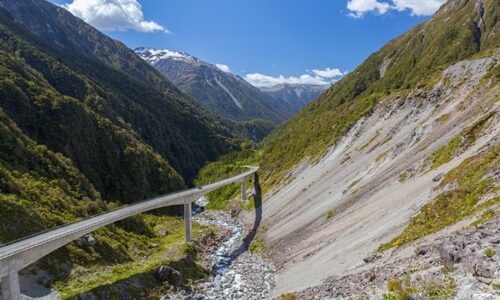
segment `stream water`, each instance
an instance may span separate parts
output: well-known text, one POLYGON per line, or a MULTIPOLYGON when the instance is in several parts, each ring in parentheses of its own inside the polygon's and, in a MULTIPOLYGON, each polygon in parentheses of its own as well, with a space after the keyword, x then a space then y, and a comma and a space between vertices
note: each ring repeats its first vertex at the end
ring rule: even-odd
POLYGON ((273 287, 275 278, 275 269, 273 265, 262 259, 259 255, 246 251, 244 244, 245 232, 243 224, 234 218, 231 218, 227 213, 219 212, 203 212, 203 207, 205 204, 205 199, 201 198, 196 204, 193 209, 194 216, 193 220, 202 225, 212 225, 227 230, 231 233, 228 238, 222 242, 216 250, 208 255, 208 266, 212 271, 212 275, 209 280, 203 281, 198 283, 199 288, 189 294, 184 291, 177 294, 166 296, 163 299, 264 299, 268 298, 273 287))

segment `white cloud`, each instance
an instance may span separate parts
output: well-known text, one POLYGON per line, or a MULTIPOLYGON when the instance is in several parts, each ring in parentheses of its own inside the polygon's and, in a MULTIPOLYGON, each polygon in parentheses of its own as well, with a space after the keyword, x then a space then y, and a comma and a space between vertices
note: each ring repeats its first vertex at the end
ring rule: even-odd
POLYGON ((304 74, 300 76, 296 77, 294 76, 286 77, 282 75, 275 77, 259 73, 255 73, 247 74, 245 78, 248 82, 257 87, 270 87, 279 84, 301 84, 324 85, 332 84, 343 75, 347 74, 347 72, 343 72, 336 68, 327 68, 323 70, 315 69, 309 72, 310 74, 304 74))
POLYGON ((427 15, 431 15, 438 10, 440 6, 446 2, 446 0, 393 0, 396 9, 401 11, 409 9, 412 15, 420 16, 427 15))
POLYGON ((383 14, 387 12, 391 7, 388 3, 384 2, 380 2, 376 0, 349 0, 347 4, 347 9, 351 11, 350 16, 358 18, 362 17, 365 13, 373 11, 377 11, 379 14, 383 14))
POLYGON ((319 70, 317 69, 312 70, 312 73, 317 76, 324 78, 333 78, 345 75, 347 73, 342 72, 340 69, 336 68, 330 69, 332 68, 327 68, 323 70, 319 70))
POLYGON ((216 64, 216 67, 222 71, 227 73, 230 72, 230 69, 228 65, 222 64, 216 64))
POLYGON ((412 15, 423 16, 431 15, 438 10, 441 5, 447 1, 445 0, 393 0, 389 1, 369 0, 349 0, 347 3, 347 9, 350 11, 349 16, 357 18, 362 18, 367 12, 374 12, 380 14, 384 14, 390 10, 395 10, 402 11, 409 10, 412 15))
POLYGON ((104 30, 118 31, 130 29, 145 32, 152 32, 156 31, 169 32, 166 28, 152 21, 145 21, 140 3, 136 0, 74 0, 70 3, 62 6, 76 16, 99 29, 104 30))

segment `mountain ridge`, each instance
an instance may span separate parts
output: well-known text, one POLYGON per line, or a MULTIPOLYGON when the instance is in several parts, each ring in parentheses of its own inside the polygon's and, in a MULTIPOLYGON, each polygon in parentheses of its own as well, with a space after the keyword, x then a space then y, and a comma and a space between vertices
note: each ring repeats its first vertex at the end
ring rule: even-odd
MULTIPOLYGON (((296 96, 289 99, 284 97, 291 94, 267 93, 254 86, 239 76, 223 70, 186 53, 164 49, 140 47, 134 51, 151 64, 168 79, 184 92, 203 105, 225 117, 238 122, 256 120, 265 120, 276 125, 285 120, 312 98, 306 100, 296 96)), ((320 93, 311 93, 308 97, 316 97, 320 93)))

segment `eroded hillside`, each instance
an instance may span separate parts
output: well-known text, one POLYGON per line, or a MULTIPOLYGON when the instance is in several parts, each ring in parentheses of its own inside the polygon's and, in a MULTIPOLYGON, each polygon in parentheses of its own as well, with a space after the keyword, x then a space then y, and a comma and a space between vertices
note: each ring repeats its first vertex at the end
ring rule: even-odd
POLYGON ((421 88, 384 97, 370 114, 357 121, 345 136, 339 140, 317 164, 304 163, 293 171, 291 182, 270 197, 264 204, 264 215, 269 227, 266 234, 271 256, 281 267, 276 294, 320 284, 327 277, 355 273, 367 268, 363 259, 375 252, 403 246, 417 239, 442 230, 460 221, 469 220, 461 225, 466 226, 487 211, 493 208, 493 218, 498 212, 498 176, 499 96, 500 86, 498 82, 499 53, 490 56, 459 62, 439 73, 435 83, 429 88, 421 88))

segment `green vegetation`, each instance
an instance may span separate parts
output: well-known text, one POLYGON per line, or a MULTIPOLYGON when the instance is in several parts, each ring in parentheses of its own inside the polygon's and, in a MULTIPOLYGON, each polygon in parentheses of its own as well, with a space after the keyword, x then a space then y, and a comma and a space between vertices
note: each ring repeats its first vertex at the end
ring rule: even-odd
POLYGON ((456 295, 455 291, 456 285, 455 281, 453 277, 446 276, 443 281, 437 282, 433 281, 426 283, 422 289, 422 295, 429 299, 449 299, 456 295))
POLYGON ((390 150, 390 149, 387 150, 378 155, 375 160, 377 162, 386 158, 390 150))
POLYGON ((493 1, 486 1, 483 18, 485 24, 478 27, 479 19, 473 0, 461 4, 449 3, 443 5, 441 11, 433 16, 431 20, 414 28, 405 34, 391 41, 379 51, 371 55, 362 65, 335 84, 319 98, 308 105, 264 139, 254 160, 259 161, 262 168, 262 178, 265 191, 287 180, 287 174, 295 166, 305 160, 314 162, 362 117, 370 113, 376 105, 404 99, 401 95, 436 82, 440 79, 443 70, 451 64, 480 53, 484 55, 491 54, 488 50, 495 49, 500 42, 500 36, 495 34, 497 3, 493 1), (380 75, 380 67, 384 61, 389 62, 384 75, 380 75))
POLYGON ((428 157, 425 162, 425 165, 430 165, 431 170, 435 169, 444 164, 452 160, 459 152, 464 151, 476 141, 485 128, 488 121, 497 113, 493 111, 488 114, 484 116, 479 120, 471 126, 463 130, 460 134, 455 137, 446 145, 440 148, 428 157))
POLYGON ((445 114, 441 115, 438 119, 439 122, 444 122, 448 120, 449 118, 449 114, 445 114))
MULTIPOLYGON (((0 220, 6 220, 0 227, 0 241, 7 242, 58 226, 74 222, 93 215, 117 208, 121 204, 110 202, 106 203, 88 180, 75 168, 70 160, 49 150, 46 146, 39 145, 24 135, 17 125, 0 110, 0 220)), ((54 277, 55 284, 65 298, 75 296, 82 292, 87 292, 103 285, 102 289, 112 289, 111 285, 152 271, 161 264, 168 264, 180 270, 186 279, 196 279, 207 274, 194 262, 187 264, 182 260, 188 252, 193 253, 193 246, 184 244, 184 227, 182 219, 177 217, 149 214, 129 218, 91 233, 97 242, 95 246, 79 246, 75 243, 71 243, 38 262, 39 266, 54 277), (73 266, 70 274, 63 266, 68 262, 73 266), (166 229, 171 233, 164 237, 161 232, 166 229)), ((212 229, 194 225, 194 238, 215 234, 212 229)), ((156 283, 153 279, 148 286, 153 287, 156 283)))
POLYGON ((489 258, 493 257, 496 253, 496 251, 490 248, 486 249, 484 251, 485 256, 487 256, 489 258))
MULTIPOLYGON (((198 186, 200 186, 211 183, 240 174, 249 170, 244 166, 253 164, 249 158, 253 153, 252 145, 243 143, 241 147, 243 150, 229 153, 221 157, 218 161, 208 164, 203 168, 200 171, 194 182, 198 186)), ((210 201, 206 208, 210 210, 229 210, 233 204, 235 204, 234 200, 239 198, 241 194, 241 183, 234 183, 208 194, 207 196, 210 201)), ((249 178, 246 185, 247 189, 251 188, 253 184, 249 178)))
POLYGON ((250 252, 257 253, 262 253, 266 248, 266 244, 264 239, 264 235, 267 230, 267 226, 260 226, 255 233, 255 235, 249 245, 248 249, 250 252))
POLYGON ((500 166, 500 143, 487 151, 464 160, 460 165, 449 172, 443 179, 440 184, 440 189, 450 185, 455 187, 442 193, 437 196, 429 203, 422 208, 419 214, 414 217, 402 234, 386 244, 381 245, 378 250, 383 251, 393 247, 399 247, 409 242, 438 231, 461 220, 496 204, 500 203, 500 196, 495 196, 481 202, 487 195, 492 195, 499 190, 499 183, 493 180, 489 179, 487 175, 500 166))
POLYGON ((407 178, 409 176, 408 172, 404 171, 406 172, 403 172, 399 175, 398 180, 399 178, 399 182, 404 182, 407 178))
POLYGON ((446 276, 441 280, 430 280, 422 282, 412 282, 409 277, 401 278, 393 278, 387 281, 387 285, 388 293, 383 294, 383 300, 408 300, 413 299, 414 296, 420 296, 426 299, 440 300, 441 299, 449 299, 455 295, 455 288, 456 286, 454 278, 446 276))
POLYGON ((358 149, 359 152, 361 152, 365 149, 374 141, 380 136, 380 131, 377 130, 374 135, 370 138, 370 140, 363 145, 363 146, 358 149))
POLYGON ((491 220, 496 216, 498 212, 494 212, 496 211, 492 209, 487 209, 480 217, 471 224, 471 226, 475 226, 480 225, 489 221, 490 220, 491 220))
MULTIPOLYGON (((224 122, 214 115, 197 108, 145 62, 140 60, 128 49, 113 42, 99 32, 92 32, 91 42, 73 33, 92 29, 70 15, 58 20, 52 18, 54 7, 41 4, 47 11, 36 10, 32 5, 23 2, 17 1, 37 17, 27 23, 31 24, 39 22, 44 28, 47 21, 63 37, 67 34, 82 42, 79 49, 72 51, 54 46, 53 36, 49 35, 46 41, 23 26, 22 22, 14 22, 4 8, 0 8, 0 107, 30 138, 69 158, 106 200, 118 200, 124 203, 130 203, 177 190, 190 183, 199 169, 208 161, 212 161, 222 154, 238 148, 238 141, 231 133, 233 124, 224 122), (109 47, 108 53, 81 53, 85 47, 95 50, 105 44, 109 47), (138 60, 135 65, 125 66, 122 54, 138 60), (116 51, 112 63, 108 64, 111 51, 116 51)), ((69 44, 75 41, 63 39, 69 44)))
POLYGON ((253 253, 262 253, 263 249, 264 251, 265 244, 264 240, 261 238, 255 238, 250 244, 248 250, 253 253))
POLYGON ((332 209, 328 211, 326 216, 327 220, 329 220, 334 217, 337 213, 338 212, 334 209, 332 209))
POLYGON ((295 293, 285 293, 287 294, 283 294, 278 298, 281 300, 293 300, 297 299, 295 293))
MULTIPOLYGON (((157 72, 123 45, 108 38, 65 11, 47 2, 18 0, 15 5, 5 4, 0 9, 0 242, 5 243, 121 207, 123 203, 130 203, 181 189, 191 182, 200 167, 224 153, 238 149, 241 142, 233 133, 234 125, 196 107, 157 72), (30 18, 15 20, 6 10, 19 5, 30 18), (41 25, 41 31, 49 25, 52 31, 46 34, 24 27, 41 25), (62 48, 54 39, 65 44, 62 48)), ((52 283, 61 290, 64 297, 72 297, 91 290, 116 291, 115 285, 127 284, 134 285, 134 280, 149 276, 159 264, 168 264, 182 272, 186 282, 206 276, 207 272, 196 263, 196 245, 186 245, 183 241, 184 230, 181 218, 164 215, 163 211, 132 217, 91 233, 97 243, 91 247, 71 243, 39 261, 36 266, 53 276, 52 283), (171 232, 166 236, 158 232, 159 227, 171 232)), ((215 234, 211 228, 194 226, 195 238, 215 234)), ((155 280, 146 280, 144 287, 159 288, 155 280)))
MULTIPOLYGON (((73 270, 70 275, 56 282, 55 286, 64 298, 74 298, 83 292, 94 291, 113 290, 119 284, 123 285, 127 281, 133 282, 139 276, 148 276, 149 280, 145 286, 135 288, 140 291, 144 291, 146 287, 150 289, 160 285, 152 277, 159 265, 168 265, 182 273, 185 285, 189 281, 207 277, 210 274, 194 261, 197 251, 195 245, 184 243, 184 227, 182 219, 174 217, 146 216, 148 223, 157 224, 153 229, 155 234, 153 237, 147 238, 139 234, 126 234, 127 240, 121 240, 118 245, 112 247, 124 247, 130 254, 128 261, 111 265, 95 265, 89 268, 80 267, 73 270), (161 236, 161 231, 167 227, 170 233, 166 236, 161 236), (142 241, 139 249, 135 239, 142 241), (186 259, 186 256, 192 256, 193 260, 186 259)), ((213 229, 202 228, 195 223, 193 228, 194 240, 198 239, 203 235, 214 235, 213 229)), ((92 249, 83 249, 79 251, 92 252, 92 249)))
POLYGON ((389 293, 383 295, 383 300, 409 300, 413 294, 417 292, 417 289, 410 284, 410 280, 408 278, 402 279, 397 278, 393 278, 388 280, 387 285, 387 289, 389 293))

